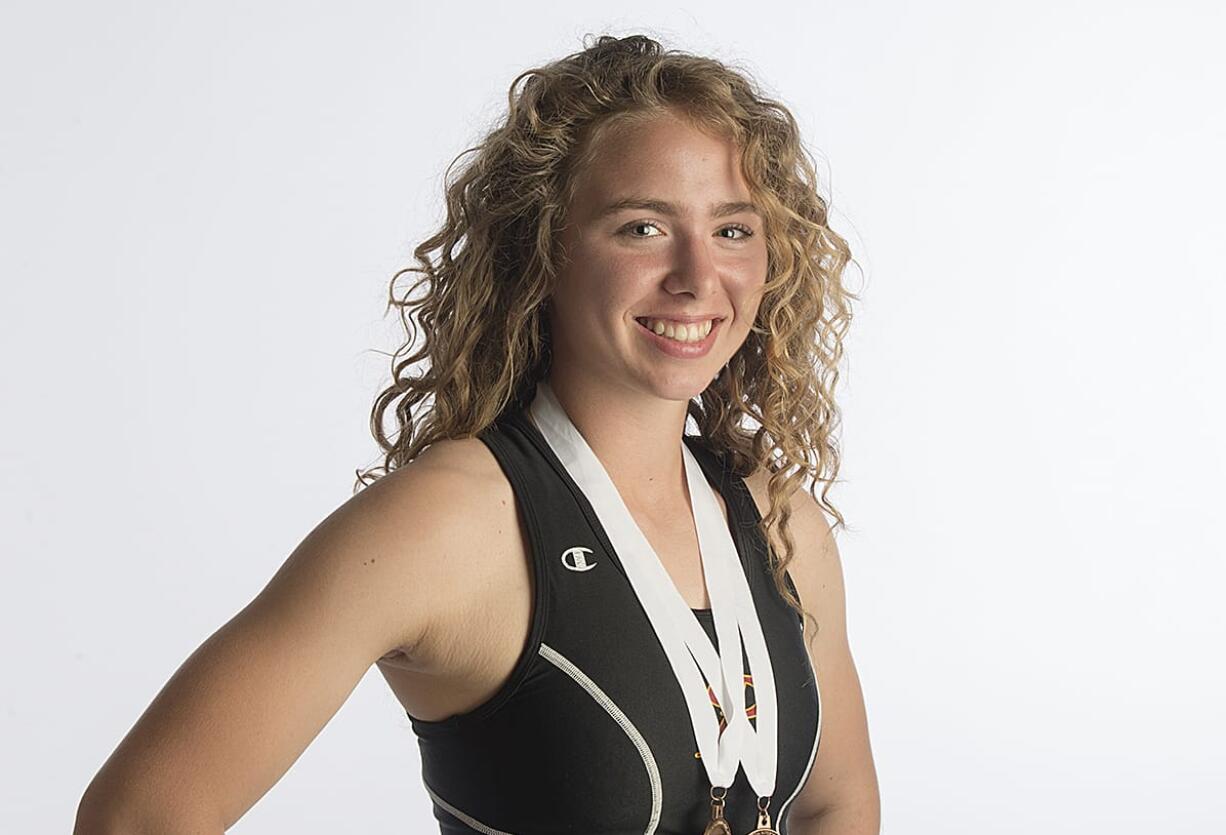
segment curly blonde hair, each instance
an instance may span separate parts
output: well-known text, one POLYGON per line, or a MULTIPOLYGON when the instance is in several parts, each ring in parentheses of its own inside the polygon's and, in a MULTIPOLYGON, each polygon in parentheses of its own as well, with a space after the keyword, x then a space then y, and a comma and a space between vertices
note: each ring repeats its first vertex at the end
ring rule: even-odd
POLYGON ((602 36, 579 52, 520 74, 509 87, 507 116, 476 146, 459 153, 445 173, 446 222, 414 250, 415 265, 392 276, 387 310, 396 307, 408 338, 392 356, 392 382, 377 396, 371 414, 371 431, 383 451, 383 464, 359 472, 355 491, 410 461, 436 440, 476 436, 509 406, 529 403, 537 382, 548 375, 552 355, 545 303, 561 261, 554 233, 563 225, 579 173, 592 160, 601 138, 612 126, 667 111, 685 116, 697 126, 730 138, 741 153, 742 173, 763 216, 768 252, 767 278, 754 326, 727 366, 687 410, 709 444, 741 478, 761 468, 769 473, 770 510, 759 525, 766 542, 782 542, 783 554, 769 547, 771 573, 783 599, 803 617, 810 617, 783 576, 796 550, 789 526, 791 495, 809 479, 813 499, 844 528, 843 516, 826 497, 841 464, 835 432, 841 417, 833 397, 854 295, 841 282, 850 246, 827 225, 827 202, 819 195, 814 164, 803 146, 794 117, 784 105, 763 95, 748 75, 714 59, 664 48, 649 36, 602 36), (421 274, 403 294, 398 292, 398 279, 409 272, 421 274), (384 431, 384 414, 394 406, 396 427, 391 437, 384 431), (476 154, 453 178, 452 169, 470 151, 476 154), (745 415, 758 425, 756 430, 743 427, 745 415), (425 340, 414 350, 418 324, 425 340), (430 407, 414 408, 432 396, 430 407))

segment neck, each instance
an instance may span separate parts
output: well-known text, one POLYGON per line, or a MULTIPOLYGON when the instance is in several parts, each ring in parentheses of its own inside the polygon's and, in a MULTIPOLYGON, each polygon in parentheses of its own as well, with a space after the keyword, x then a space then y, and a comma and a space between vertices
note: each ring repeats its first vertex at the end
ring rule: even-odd
POLYGON ((549 386, 562 407, 606 470, 626 502, 649 509, 672 507, 689 501, 685 479, 681 446, 687 415, 688 400, 668 400, 639 391, 594 389, 592 385, 581 385, 555 372, 549 379, 549 386))

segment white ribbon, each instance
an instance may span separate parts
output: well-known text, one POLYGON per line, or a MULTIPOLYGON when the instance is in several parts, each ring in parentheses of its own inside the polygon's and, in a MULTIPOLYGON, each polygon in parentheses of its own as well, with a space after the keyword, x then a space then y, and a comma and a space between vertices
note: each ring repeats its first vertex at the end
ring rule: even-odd
POLYGON ((704 766, 712 786, 730 787, 740 763, 758 797, 771 797, 775 787, 777 758, 777 713, 775 683, 766 643, 741 562, 711 486, 683 440, 681 446, 705 582, 709 593, 720 651, 716 650, 631 514, 607 472, 562 407, 547 382, 541 380, 528 415, 593 508, 609 538, 658 637, 684 695, 704 766), (746 716, 742 658, 742 638, 750 666, 755 696, 757 730, 746 716), (701 676, 712 684, 727 723, 722 735, 701 676))

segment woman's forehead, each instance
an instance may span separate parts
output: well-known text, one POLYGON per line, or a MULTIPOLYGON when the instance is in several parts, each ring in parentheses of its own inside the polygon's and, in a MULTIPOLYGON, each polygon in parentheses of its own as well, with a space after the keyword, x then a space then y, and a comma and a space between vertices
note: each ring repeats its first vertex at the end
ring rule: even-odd
POLYGON ((740 170, 740 153, 732 141, 700 130, 688 123, 670 119, 627 126, 600 138, 599 145, 592 149, 587 165, 576 170, 575 203, 602 215, 610 205, 638 200, 657 200, 670 202, 675 207, 699 198, 705 203, 747 201, 749 192, 740 170))

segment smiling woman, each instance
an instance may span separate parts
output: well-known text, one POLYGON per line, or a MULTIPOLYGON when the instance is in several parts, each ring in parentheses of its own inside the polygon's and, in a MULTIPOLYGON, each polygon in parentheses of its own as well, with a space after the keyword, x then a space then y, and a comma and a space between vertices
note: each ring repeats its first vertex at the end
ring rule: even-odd
POLYGON ((827 514, 843 522, 826 495, 838 471, 834 385, 853 296, 841 283, 848 245, 826 225, 826 207, 790 113, 718 60, 665 49, 649 38, 605 36, 578 53, 524 73, 512 83, 508 113, 446 187, 447 222, 415 250, 417 265, 393 276, 390 297, 408 331, 370 418, 384 463, 359 474, 359 491, 306 537, 257 598, 191 656, 141 718, 85 793, 77 832, 223 831, 270 789, 334 713, 373 662, 403 706, 420 743, 423 781, 442 833, 754 833, 864 835, 878 831, 879 801, 862 694, 846 636, 842 572, 827 514), (396 280, 410 272, 422 277, 403 293, 396 280))
POLYGON ((745 340, 756 316, 767 275, 767 240, 740 165, 740 152, 733 139, 703 127, 674 104, 644 115, 613 117, 573 184, 569 212, 558 233, 559 273, 551 298, 550 325, 556 352, 550 380, 555 389, 606 387, 634 414, 662 401, 685 401, 702 390, 745 340), (637 325, 640 317, 654 321, 651 331, 637 325), (611 342, 622 349, 616 353, 603 349, 611 342), (706 323, 719 319, 721 326, 707 330, 706 323), (666 358, 690 360, 684 363, 661 362, 666 358))

